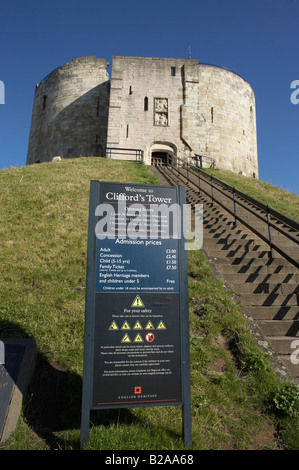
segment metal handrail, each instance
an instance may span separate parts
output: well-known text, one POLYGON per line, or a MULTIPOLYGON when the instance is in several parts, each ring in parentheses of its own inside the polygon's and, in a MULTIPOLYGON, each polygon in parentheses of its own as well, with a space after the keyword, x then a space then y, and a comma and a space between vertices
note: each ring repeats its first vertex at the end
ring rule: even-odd
MULTIPOLYGON (((209 176, 211 181, 211 185, 221 193, 236 203, 235 196, 237 195, 246 201, 251 203, 255 207, 261 210, 264 210, 268 214, 273 216, 280 222, 292 229, 299 231, 299 224, 293 220, 287 217, 261 202, 242 192, 222 181, 216 178, 212 175, 207 174, 204 176, 209 176), (215 181, 221 185, 219 186, 224 186, 232 192, 233 196, 224 192, 220 189, 215 186, 215 181)), ((290 234, 283 231, 279 226, 275 225, 270 221, 269 223, 277 230, 286 236, 295 243, 299 243, 299 241, 290 234)), ((247 210, 254 215, 264 222, 265 220, 257 212, 253 211, 247 206, 246 206, 239 201, 238 204, 242 207, 247 210)))
POLYGON ((288 225, 296 230, 299 230, 299 224, 295 221, 280 213, 274 209, 259 201, 248 195, 219 179, 205 172, 202 169, 196 168, 200 171, 208 178, 212 179, 219 184, 232 192, 234 188, 236 193, 236 194, 251 203, 255 206, 263 210, 267 211, 268 208, 271 215, 272 215, 283 223, 288 225))
MULTIPOLYGON (((143 150, 139 149, 129 148, 128 148, 106 147, 106 158, 113 158, 112 155, 117 155, 119 159, 120 154, 122 156, 128 157, 132 156, 133 158, 135 155, 135 161, 138 161, 143 162, 143 154, 144 154, 143 150)), ((131 160, 132 162, 132 158, 123 158, 123 160, 131 160)))
POLYGON ((282 257, 286 259, 294 265, 299 268, 299 263, 283 249, 273 242, 272 231, 273 228, 299 246, 299 240, 276 224, 281 223, 286 226, 292 231, 296 231, 299 235, 299 224, 293 220, 287 217, 263 203, 240 191, 219 179, 207 173, 192 162, 177 158, 170 165, 177 173, 201 191, 211 198, 213 204, 215 200, 223 209, 234 217, 236 227, 238 221, 248 228, 262 240, 269 245, 271 258, 274 258, 273 250, 277 251, 282 257), (256 217, 263 222, 267 224, 268 230, 268 237, 264 236, 259 230, 237 213, 238 206, 244 209, 256 217), (234 209, 233 211, 225 204, 223 204, 215 194, 216 190, 233 202, 234 209), (254 208, 264 212, 264 217, 244 203, 251 203, 254 208), (206 183, 210 187, 209 192, 202 187, 202 182, 206 183), (190 174, 197 176, 197 182, 191 181, 190 174), (186 175, 183 174, 182 170, 186 170, 186 175))
POLYGON ((203 168, 203 163, 204 161, 208 161, 210 163, 210 167, 213 168, 217 167, 216 166, 216 161, 214 158, 208 157, 203 155, 195 154, 196 166, 202 168, 203 168))

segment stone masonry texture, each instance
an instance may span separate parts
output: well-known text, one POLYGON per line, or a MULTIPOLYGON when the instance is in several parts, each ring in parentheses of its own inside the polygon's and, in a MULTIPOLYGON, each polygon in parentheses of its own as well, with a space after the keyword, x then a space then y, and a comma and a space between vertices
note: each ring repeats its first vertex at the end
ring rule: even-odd
MULTIPOLYGON (((242 77, 222 67, 201 64, 196 60, 113 56, 111 79, 108 74, 106 60, 93 57, 77 58, 53 71, 36 86, 28 148, 27 164, 52 160, 56 156, 71 158, 82 156, 106 156, 106 148, 142 149, 144 156, 144 164, 151 165, 156 152, 175 158, 195 158, 195 154, 216 159, 216 168, 228 169, 244 175, 258 177, 258 167, 255 96, 251 87, 242 77)), ((115 153, 114 158, 122 158, 115 153)))

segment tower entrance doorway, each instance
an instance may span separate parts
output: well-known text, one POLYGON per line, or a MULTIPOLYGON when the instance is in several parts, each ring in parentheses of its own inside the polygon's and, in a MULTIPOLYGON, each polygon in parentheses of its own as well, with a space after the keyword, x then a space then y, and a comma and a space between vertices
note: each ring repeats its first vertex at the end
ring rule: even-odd
POLYGON ((156 151, 151 153, 151 165, 156 166, 165 166, 172 163, 172 156, 168 153, 166 152, 156 151))

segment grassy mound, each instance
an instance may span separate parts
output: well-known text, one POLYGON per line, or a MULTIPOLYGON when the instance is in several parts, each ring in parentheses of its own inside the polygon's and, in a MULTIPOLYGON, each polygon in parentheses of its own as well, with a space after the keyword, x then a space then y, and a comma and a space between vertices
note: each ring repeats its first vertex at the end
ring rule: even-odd
MULTIPOLYGON (((90 179, 147 184, 159 184, 148 167, 137 163, 127 163, 97 158, 81 158, 0 171, 0 237, 1 241, 0 260, 0 337, 30 337, 35 339, 38 352, 37 369, 28 397, 14 435, 6 445, 5 449, 78 449, 80 444, 81 397, 83 358, 86 261, 89 194, 90 179)), ((259 449, 298 448, 298 391, 291 385, 280 384, 269 366, 268 361, 259 351, 231 294, 215 279, 201 252, 193 251, 189 253, 189 287, 193 444, 193 449, 259 449)), ((155 407, 92 412, 88 448, 108 450, 129 449, 161 450, 185 449, 181 434, 181 407, 155 407)))

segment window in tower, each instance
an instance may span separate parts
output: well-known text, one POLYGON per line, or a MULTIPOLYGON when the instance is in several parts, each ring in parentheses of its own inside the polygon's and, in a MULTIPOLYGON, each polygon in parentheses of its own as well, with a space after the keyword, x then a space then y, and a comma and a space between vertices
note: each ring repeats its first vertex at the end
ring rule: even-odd
POLYGON ((144 111, 148 111, 148 98, 147 95, 144 99, 144 111))

